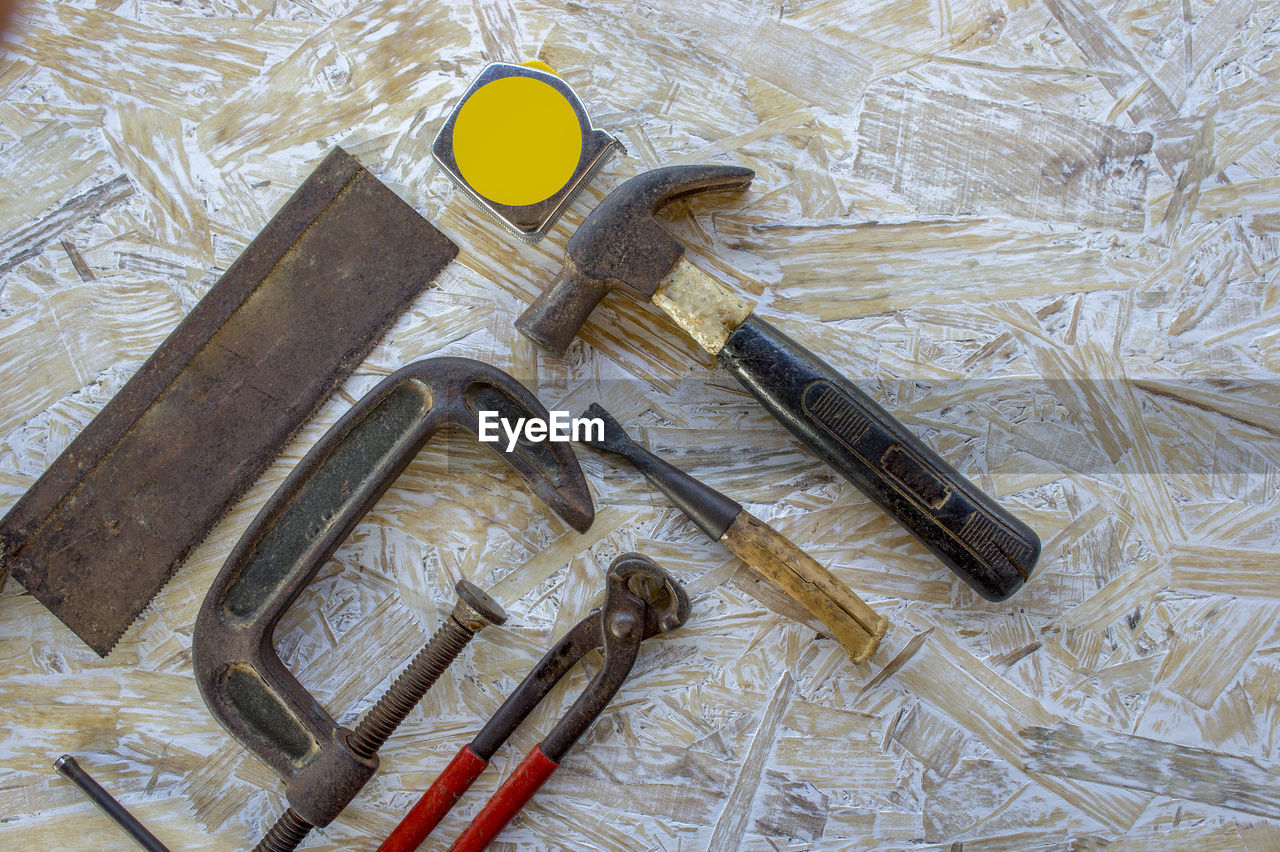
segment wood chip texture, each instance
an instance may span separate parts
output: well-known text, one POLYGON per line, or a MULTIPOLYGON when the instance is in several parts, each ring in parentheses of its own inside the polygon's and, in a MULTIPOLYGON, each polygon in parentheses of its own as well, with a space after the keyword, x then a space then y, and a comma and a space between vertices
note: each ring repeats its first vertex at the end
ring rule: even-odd
MULTIPOLYGON (((191 625, 210 582, 257 511, 323 431, 380 378, 412 360, 444 354, 479 358, 517 375, 551 408, 575 413, 599 400, 653 449, 732 497, 801 546, 893 621, 879 652, 858 667, 796 605, 702 535, 622 463, 580 450, 600 511, 587 535, 569 530, 483 449, 460 438, 434 441, 391 488, 281 623, 275 639, 285 662, 333 715, 349 725, 372 703, 449 610, 458 578, 490 588, 512 617, 473 642, 383 749, 381 771, 339 819, 307 840, 310 850, 372 850, 554 640, 599 602, 604 569, 620 551, 644 551, 687 584, 694 610, 687 627, 647 644, 621 692, 493 848, 568 850, 1274 850, 1280 848, 1280 574, 1280 7, 1260 0, 1021 0, 577 3, 566 0, 22 0, 0 45, 0 511, 14 503, 207 291, 332 146, 339 143, 461 246, 460 255, 183 566, 108 659, 101 661, 11 579, 0 595, 0 849, 121 849, 128 840, 51 767, 68 751, 174 850, 248 849, 284 808, 280 782, 212 720, 191 677, 191 625), (679 200, 661 214, 694 263, 852 378, 1042 536, 1040 568, 1010 602, 985 603, 794 439, 656 309, 615 294, 599 305, 564 359, 541 355, 511 323, 559 269, 566 241, 594 204, 627 177, 662 164, 739 163, 757 171, 750 191, 679 200), (429 147, 453 102, 488 61, 540 59, 557 69, 624 146, 540 244, 514 242, 430 164, 429 147)), ((527 720, 425 847, 442 850, 599 668, 592 656, 527 720)))

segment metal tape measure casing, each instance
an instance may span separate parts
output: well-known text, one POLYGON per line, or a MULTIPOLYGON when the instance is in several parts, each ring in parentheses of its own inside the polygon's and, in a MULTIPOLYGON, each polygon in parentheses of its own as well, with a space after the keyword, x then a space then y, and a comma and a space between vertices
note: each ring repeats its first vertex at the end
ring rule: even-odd
POLYGON ((525 65, 495 63, 487 66, 454 107, 432 145, 432 155, 454 182, 474 198, 488 212, 526 241, 541 240, 579 191, 621 143, 609 133, 592 127, 582 102, 564 80, 552 72, 525 65))

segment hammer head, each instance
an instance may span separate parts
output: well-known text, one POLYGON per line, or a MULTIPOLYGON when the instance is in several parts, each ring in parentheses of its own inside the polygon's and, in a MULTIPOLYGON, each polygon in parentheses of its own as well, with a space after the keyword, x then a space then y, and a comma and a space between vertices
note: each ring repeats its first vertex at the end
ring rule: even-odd
POLYGON ((516 327, 541 347, 563 353, 597 302, 617 286, 637 299, 648 300, 683 257, 685 249, 655 217, 656 212, 675 198, 712 191, 747 188, 755 174, 750 168, 722 165, 692 165, 660 168, 639 175, 621 184, 590 214, 567 244, 565 268, 555 281, 516 321, 516 327))

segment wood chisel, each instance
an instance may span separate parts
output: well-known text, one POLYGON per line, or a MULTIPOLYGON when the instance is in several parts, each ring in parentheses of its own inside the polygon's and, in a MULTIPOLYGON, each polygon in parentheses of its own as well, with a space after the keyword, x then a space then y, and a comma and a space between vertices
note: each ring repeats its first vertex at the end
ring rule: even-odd
POLYGON ((591 404, 581 416, 603 421, 604 431, 601 439, 585 438, 581 443, 626 458, 712 540, 721 542, 752 569, 778 586, 828 628, 854 664, 864 662, 876 649, 887 628, 888 618, 875 612, 862 598, 786 537, 744 509, 742 505, 710 487, 636 443, 616 419, 597 403, 591 404))

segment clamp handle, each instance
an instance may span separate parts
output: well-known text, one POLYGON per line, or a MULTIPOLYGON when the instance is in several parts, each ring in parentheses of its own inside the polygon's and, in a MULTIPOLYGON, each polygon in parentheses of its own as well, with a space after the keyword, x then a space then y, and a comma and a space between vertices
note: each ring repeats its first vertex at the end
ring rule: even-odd
MULTIPOLYGON (((281 661, 272 643, 276 623, 346 537, 426 443, 441 428, 454 425, 478 437, 478 410, 494 409, 505 417, 548 417, 548 412, 530 392, 505 372, 471 359, 443 358, 417 362, 394 373, 363 398, 318 441, 257 516, 221 570, 201 607, 193 637, 193 661, 198 684, 211 713, 237 738, 283 778, 292 810, 316 827, 329 824, 377 769, 378 758, 357 755, 346 741, 351 732, 338 724, 281 661)), ((582 472, 567 443, 519 444, 509 453, 498 443, 489 446, 527 480, 536 494, 573 526, 584 531, 592 519, 591 501, 582 472)))

